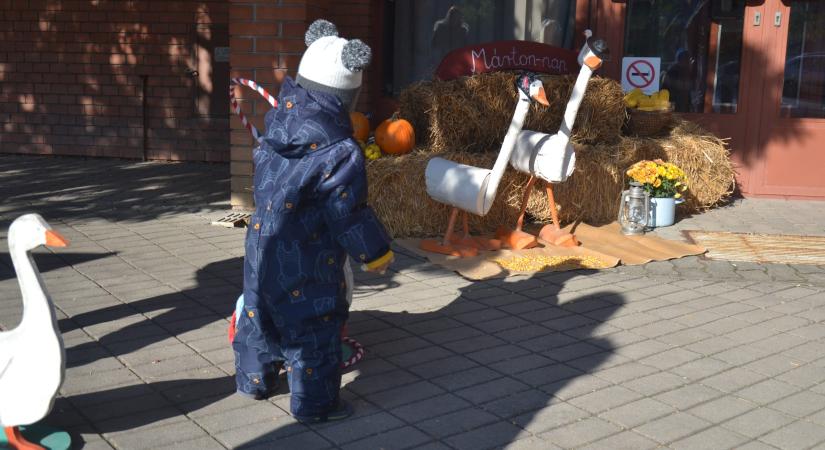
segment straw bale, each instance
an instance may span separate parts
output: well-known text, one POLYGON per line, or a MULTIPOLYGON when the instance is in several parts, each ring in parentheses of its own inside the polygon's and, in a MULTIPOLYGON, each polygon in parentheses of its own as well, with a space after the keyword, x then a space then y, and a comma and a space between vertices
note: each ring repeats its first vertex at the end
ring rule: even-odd
MULTIPOLYGON (((422 81, 407 87, 399 96, 399 116, 408 120, 413 125, 420 145, 428 151, 437 153, 457 151, 474 152, 485 152, 500 145, 511 121, 518 95, 515 85, 516 74, 510 71, 484 74, 447 81, 422 81)), ((610 143, 618 140, 626 117, 621 86, 616 82, 607 78, 593 77, 590 81, 584 98, 580 106, 573 132, 572 141, 580 143, 610 143)), ((555 133, 559 128, 575 79, 573 75, 561 76, 542 76, 546 94, 550 104, 549 108, 534 103, 526 119, 525 129, 555 133)))
MULTIPOLYGON (((692 213, 713 207, 726 199, 734 185, 734 174, 725 142, 709 134, 691 122, 677 120, 673 129, 666 135, 654 138, 622 137, 614 144, 576 144, 576 170, 566 182, 553 186, 560 219, 563 225, 578 219, 594 225, 616 220, 620 191, 626 187, 625 171, 637 160, 658 158, 675 163, 685 171, 690 189, 686 194, 686 203, 678 208, 683 212, 692 213)), ((492 168, 498 149, 497 145, 487 152, 479 153, 453 151, 434 154, 431 149, 419 148, 416 152, 399 157, 385 157, 369 163, 367 167, 370 185, 370 203, 395 237, 432 236, 442 233, 446 225, 449 208, 430 199, 426 192, 424 170, 430 158, 439 156, 455 161, 480 167, 492 168)), ((477 232, 492 232, 501 224, 514 224, 528 176, 517 172, 508 166, 490 214, 482 218, 471 216, 471 228, 477 232)), ((538 223, 550 223, 550 212, 543 184, 537 182, 528 207, 529 214, 538 223)))

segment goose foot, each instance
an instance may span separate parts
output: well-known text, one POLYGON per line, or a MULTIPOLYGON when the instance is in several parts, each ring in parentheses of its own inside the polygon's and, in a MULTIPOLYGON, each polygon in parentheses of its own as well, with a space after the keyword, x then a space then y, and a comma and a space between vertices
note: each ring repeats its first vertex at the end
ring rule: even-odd
POLYGON ((563 247, 573 247, 581 245, 572 234, 562 231, 560 228, 556 204, 554 198, 553 191, 551 183, 546 183, 546 191, 550 207, 553 223, 550 225, 546 225, 539 231, 539 237, 543 240, 553 245, 563 247))
POLYGON ((21 450, 46 450, 41 446, 30 442, 23 437, 18 427, 5 427, 4 429, 7 440, 12 449, 21 450))
POLYGON ((448 223, 448 227, 442 240, 428 239, 422 240, 418 247, 424 251, 458 257, 472 257, 477 256, 478 252, 476 248, 461 245, 454 242, 455 238, 453 232, 458 215, 459 209, 453 208, 448 223))
POLYGON ((517 250, 533 248, 537 246, 538 244, 536 236, 518 229, 513 230, 502 226, 496 231, 496 236, 503 244, 512 249, 517 250))
POLYGON ((502 246, 501 240, 472 236, 469 231, 468 214, 465 212, 462 213, 463 231, 463 236, 459 237, 452 236, 450 240, 451 243, 464 247, 478 250, 491 251, 499 250, 502 246))
POLYGON ((531 176, 527 184, 524 189, 520 210, 515 229, 512 230, 503 226, 499 227, 496 233, 496 237, 511 249, 519 250, 536 247, 538 244, 536 237, 531 234, 522 231, 528 202, 532 192, 533 187, 536 181, 535 177, 531 176))
POLYGON ((574 235, 561 230, 554 224, 552 225, 546 225, 540 230, 539 237, 544 241, 555 246, 564 247, 575 247, 581 245, 574 235))

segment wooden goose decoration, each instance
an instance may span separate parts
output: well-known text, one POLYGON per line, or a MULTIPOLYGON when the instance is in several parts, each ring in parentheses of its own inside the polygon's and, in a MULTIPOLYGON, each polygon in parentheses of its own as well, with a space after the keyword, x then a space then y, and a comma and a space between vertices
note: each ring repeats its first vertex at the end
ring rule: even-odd
POLYGON ((534 247, 538 243, 536 237, 522 230, 526 209, 533 186, 538 178, 546 182, 546 190, 553 222, 540 230, 539 235, 545 242, 558 246, 570 247, 580 245, 572 234, 562 231, 559 224, 557 209, 553 194, 552 184, 565 181, 575 167, 575 152, 570 140, 577 113, 592 75, 602 64, 608 53, 607 44, 601 39, 592 40, 592 31, 585 30, 586 40, 581 49, 578 58, 581 69, 575 83, 558 132, 553 135, 524 130, 519 134, 514 150, 510 157, 510 163, 513 168, 531 176, 523 194, 520 214, 514 231, 501 226, 497 232, 497 237, 511 248, 518 249, 534 247))
POLYGON ((8 235, 8 246, 22 294, 23 312, 21 321, 16 328, 0 333, 0 421, 9 444, 16 449, 41 449, 39 445, 28 442, 21 434, 17 426, 33 424, 47 415, 51 410, 55 396, 63 381, 65 369, 63 341, 58 328, 52 302, 31 255, 30 251, 42 245, 53 247, 65 247, 69 242, 58 233, 38 214, 27 214, 16 219, 11 225, 8 235))
POLYGON ((475 256, 479 248, 492 249, 490 244, 469 236, 467 212, 483 216, 488 213, 495 198, 496 192, 516 143, 517 136, 522 129, 527 114, 533 101, 537 102, 545 106, 549 106, 541 80, 532 73, 520 74, 516 81, 516 87, 519 95, 514 114, 492 170, 461 164, 437 157, 430 160, 425 170, 425 176, 427 192, 433 200, 453 206, 447 229, 442 240, 423 240, 420 245, 423 250, 443 254, 465 257, 475 256), (459 210, 463 212, 463 222, 464 234, 463 238, 453 237, 453 231, 459 210))

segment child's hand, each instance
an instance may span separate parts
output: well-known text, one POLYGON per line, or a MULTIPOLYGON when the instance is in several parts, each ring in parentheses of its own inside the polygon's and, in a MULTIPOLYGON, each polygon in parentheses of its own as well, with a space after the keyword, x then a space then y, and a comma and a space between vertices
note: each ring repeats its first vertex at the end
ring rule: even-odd
POLYGON ((376 273, 383 275, 384 274, 391 263, 394 262, 394 256, 393 256, 384 264, 380 266, 377 266, 371 269, 364 265, 364 270, 369 272, 376 273))

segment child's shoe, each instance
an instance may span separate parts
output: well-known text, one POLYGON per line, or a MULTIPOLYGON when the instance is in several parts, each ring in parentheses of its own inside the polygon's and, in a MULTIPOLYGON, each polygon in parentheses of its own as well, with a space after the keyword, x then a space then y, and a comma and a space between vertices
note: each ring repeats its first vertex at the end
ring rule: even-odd
POLYGON ((292 415, 298 421, 305 424, 322 423, 322 422, 342 420, 349 417, 354 413, 353 409, 349 403, 343 400, 339 400, 337 407, 326 413, 315 416, 304 416, 292 415))

